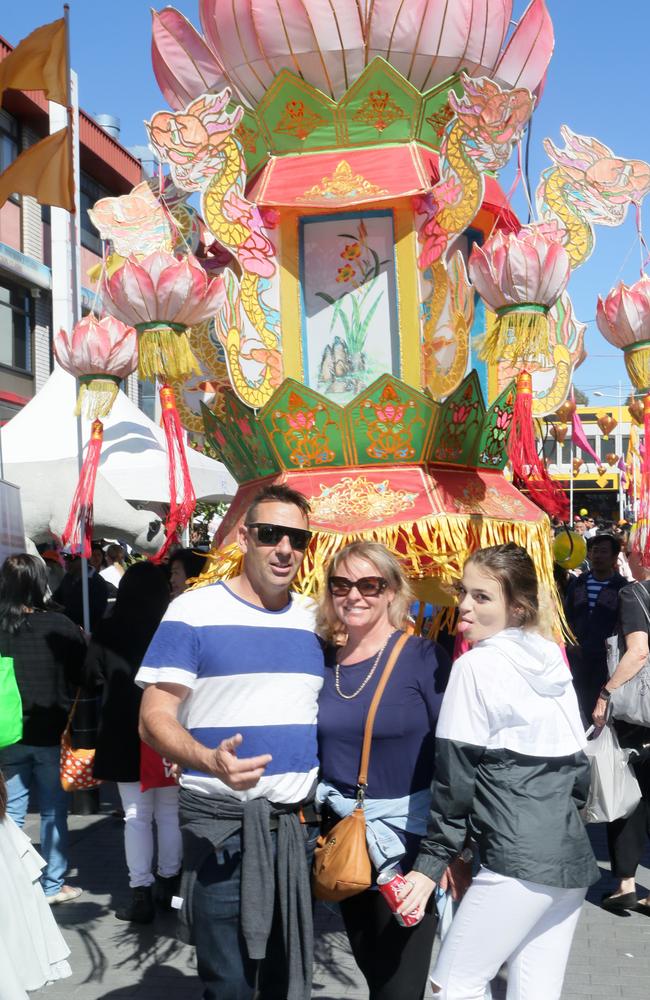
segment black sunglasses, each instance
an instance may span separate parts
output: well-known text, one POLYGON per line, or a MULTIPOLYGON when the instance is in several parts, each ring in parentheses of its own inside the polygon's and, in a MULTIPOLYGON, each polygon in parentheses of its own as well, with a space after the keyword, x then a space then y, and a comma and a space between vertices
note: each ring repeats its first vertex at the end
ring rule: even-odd
POLYGON ((331 576, 328 581, 328 588, 331 595, 338 596, 346 596, 354 586, 363 597, 373 597, 377 596, 385 590, 388 584, 384 578, 377 576, 369 576, 354 580, 339 576, 331 576))
POLYGON ((303 551, 306 549, 312 536, 310 530, 257 522, 244 525, 249 529, 256 529, 258 544, 264 546, 275 546, 286 536, 293 550, 303 551))

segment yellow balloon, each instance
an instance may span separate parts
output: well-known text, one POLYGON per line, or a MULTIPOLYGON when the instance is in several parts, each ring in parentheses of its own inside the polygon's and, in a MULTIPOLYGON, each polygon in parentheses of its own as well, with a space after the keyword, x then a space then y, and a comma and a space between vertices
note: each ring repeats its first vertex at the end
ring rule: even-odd
POLYGON ((580 516, 584 517, 588 516, 588 509, 584 508, 581 508, 579 512, 580 516))
POLYGON ((580 565, 586 558, 587 552, 587 547, 584 537, 577 532, 564 530, 555 537, 553 544, 553 551, 554 561, 562 568, 568 570, 573 569, 580 565))

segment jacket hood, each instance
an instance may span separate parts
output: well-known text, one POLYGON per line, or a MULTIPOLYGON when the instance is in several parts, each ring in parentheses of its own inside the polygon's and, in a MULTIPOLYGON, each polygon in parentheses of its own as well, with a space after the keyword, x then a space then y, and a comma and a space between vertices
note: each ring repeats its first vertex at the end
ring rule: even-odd
POLYGON ((498 650, 537 693, 543 696, 560 697, 572 683, 571 673, 557 644, 544 638, 535 632, 520 628, 510 628, 478 643, 477 648, 488 648, 498 650))

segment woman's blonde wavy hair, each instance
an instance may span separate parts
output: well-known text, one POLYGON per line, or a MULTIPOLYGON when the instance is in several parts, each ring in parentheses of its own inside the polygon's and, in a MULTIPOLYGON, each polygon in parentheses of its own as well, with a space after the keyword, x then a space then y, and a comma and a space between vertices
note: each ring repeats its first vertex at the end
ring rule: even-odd
POLYGON ((325 575, 324 588, 320 596, 317 620, 317 632, 329 642, 340 640, 345 634, 345 629, 336 614, 328 586, 330 577, 337 575, 338 568, 349 556, 368 561, 376 570, 378 575, 387 581, 388 587, 393 590, 395 595, 388 608, 388 619, 395 628, 404 628, 407 622, 408 611, 414 597, 407 577, 397 556, 380 543, 369 541, 358 541, 350 544, 337 552, 330 562, 325 575))

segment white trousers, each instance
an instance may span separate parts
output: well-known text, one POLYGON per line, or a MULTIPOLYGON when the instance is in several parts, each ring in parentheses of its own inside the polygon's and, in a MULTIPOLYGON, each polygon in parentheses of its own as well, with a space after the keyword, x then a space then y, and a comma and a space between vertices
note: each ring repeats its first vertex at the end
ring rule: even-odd
POLYGON ((165 787, 142 791, 139 782, 119 782, 118 787, 125 815, 125 850, 127 866, 129 871, 129 883, 132 888, 152 885, 154 881, 152 867, 154 846, 153 821, 155 817, 157 831, 158 859, 158 874, 164 877, 170 877, 177 874, 181 866, 182 850, 178 816, 178 787, 165 787))
POLYGON ((508 965, 507 1000, 560 1000, 564 976, 573 937, 587 889, 562 889, 502 876, 481 867, 461 903, 442 944, 431 978, 434 995, 439 1000, 483 1000, 486 989, 504 963, 508 965))

